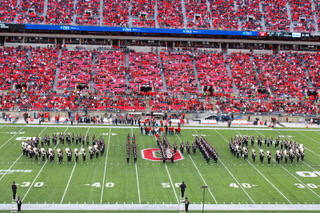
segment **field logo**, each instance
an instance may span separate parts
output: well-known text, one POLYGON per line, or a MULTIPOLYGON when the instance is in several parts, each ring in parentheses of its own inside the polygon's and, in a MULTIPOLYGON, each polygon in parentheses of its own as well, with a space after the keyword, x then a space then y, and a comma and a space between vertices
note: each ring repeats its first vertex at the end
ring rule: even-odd
MULTIPOLYGON (((145 149, 141 150, 141 154, 142 158, 147 160, 154 161, 162 161, 161 157, 160 159, 159 148, 147 148, 149 149, 145 149)), ((174 157, 174 161, 180 160, 184 159, 183 155, 181 154, 179 150, 178 149, 174 157)), ((167 159, 167 161, 170 161, 170 159, 167 159)))

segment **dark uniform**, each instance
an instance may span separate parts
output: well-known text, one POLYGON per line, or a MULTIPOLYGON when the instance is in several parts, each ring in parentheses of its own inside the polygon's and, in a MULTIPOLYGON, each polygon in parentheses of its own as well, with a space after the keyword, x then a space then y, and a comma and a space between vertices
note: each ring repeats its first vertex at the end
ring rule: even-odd
POLYGON ((188 198, 186 196, 185 205, 185 212, 188 212, 189 202, 188 198))
POLYGON ((22 202, 20 198, 20 196, 17 201, 18 210, 20 213, 21 210, 22 202))
POLYGON ((16 182, 13 182, 12 187, 13 196, 13 200, 17 199, 16 198, 16 196, 17 188, 18 188, 15 183, 16 182))
POLYGON ((181 190, 181 195, 182 199, 184 196, 185 190, 187 187, 185 183, 184 182, 184 181, 181 182, 183 183, 179 186, 181 190))

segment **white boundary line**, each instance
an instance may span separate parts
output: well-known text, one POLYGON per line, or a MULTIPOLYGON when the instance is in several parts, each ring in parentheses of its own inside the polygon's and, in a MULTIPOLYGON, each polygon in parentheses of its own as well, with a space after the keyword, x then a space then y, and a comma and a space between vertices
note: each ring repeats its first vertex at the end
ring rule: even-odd
MULTIPOLYGON (((38 177, 41 173, 46 164, 47 164, 48 160, 49 159, 47 159, 43 166, 41 168, 34 180, 28 189, 26 193, 22 199, 22 203, 23 202, 25 198, 28 194, 34 184, 38 177)), ((58 142, 54 148, 52 149, 55 149, 59 143, 59 140, 58 142)), ((67 127, 64 132, 65 133, 68 129, 68 127, 67 127)))
POLYGON ((23 128, 22 128, 17 132, 8 140, 3 144, 0 146, 0 149, 4 146, 13 138, 27 126, 23 126, 23 128))
POLYGON ((104 187, 105 182, 106 172, 107 164, 108 156, 109 148, 111 133, 111 127, 109 130, 109 136, 108 140, 107 149, 105 163, 104 173, 103 180, 102 189, 101 193, 100 204, 102 204, 103 196, 104 189, 105 185, 104 187))
MULTIPOLYGON (((208 185, 204 179, 198 168, 190 155, 188 155, 197 171, 199 175, 204 183, 204 184, 208 186, 208 185)), ((208 188, 208 190, 216 204, 218 204, 217 200, 216 199, 212 193, 210 188, 208 188)), ((180 141, 182 141, 178 135, 176 135, 180 141)))
MULTIPOLYGON (((2 176, 0 179, 0 182, 3 178, 8 172, 15 164, 21 157, 23 154, 21 154, 11 166, 10 166, 8 170, 6 170, 6 171, 2 176)), ((47 127, 46 127, 39 133, 39 137, 40 136, 47 127)))
MULTIPOLYGON (((288 173, 293 177, 307 188, 314 194, 319 198, 320 198, 320 195, 319 195, 313 190, 303 182, 294 175, 284 167, 280 164, 279 165, 280 167, 287 171, 287 173, 288 173)), ((256 130, 256 133, 257 131, 260 135, 264 136, 266 136, 260 133, 260 132, 256 130)), ((274 161, 275 161, 273 158, 271 159, 274 161)))
MULTIPOLYGON (((61 200, 60 204, 62 204, 67 191, 73 175, 74 171, 76 167, 77 163, 75 161, 75 165, 74 163, 73 169, 70 175, 67 185, 61 200)), ((86 138, 88 134, 88 133, 90 129, 90 128, 89 126, 87 133, 86 134, 86 138)))
MULTIPOLYGON (((228 172, 232 178, 236 181, 239 186, 251 201, 254 205, 255 203, 251 197, 249 195, 238 181, 233 175, 230 171, 225 165, 219 157, 219 160, 223 166, 228 172)), ((198 135, 200 135, 195 129, 194 130, 198 135)), ((216 129, 215 131, 217 132, 216 129)))
MULTIPOLYGON (((137 167, 137 164, 135 164, 136 177, 137 181, 137 187, 139 202, 140 205, 141 203, 140 188, 139 183, 139 179, 137 167)), ((132 136, 133 138, 133 130, 131 127, 132 136)))
MULTIPOLYGON (((253 165, 250 161, 246 161, 263 177, 275 190, 276 188, 276 192, 277 191, 283 196, 281 197, 285 198, 291 205, 292 203, 278 188, 267 178, 253 165)), ((228 142, 226 138, 219 133, 219 135, 223 137, 226 142, 228 142)), ((241 136, 241 134, 237 129, 236 132, 238 132, 241 136)))

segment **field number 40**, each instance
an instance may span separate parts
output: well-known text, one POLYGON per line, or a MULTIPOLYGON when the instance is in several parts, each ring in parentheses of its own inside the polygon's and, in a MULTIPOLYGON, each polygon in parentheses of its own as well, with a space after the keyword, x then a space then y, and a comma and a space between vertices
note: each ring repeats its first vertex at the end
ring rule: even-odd
MULTIPOLYGON (((109 188, 110 188, 114 187, 114 183, 112 182, 108 182, 107 184, 106 182, 106 187, 109 188)), ((101 186, 100 182, 95 182, 97 183, 94 183, 90 186, 97 187, 101 187, 101 186)))

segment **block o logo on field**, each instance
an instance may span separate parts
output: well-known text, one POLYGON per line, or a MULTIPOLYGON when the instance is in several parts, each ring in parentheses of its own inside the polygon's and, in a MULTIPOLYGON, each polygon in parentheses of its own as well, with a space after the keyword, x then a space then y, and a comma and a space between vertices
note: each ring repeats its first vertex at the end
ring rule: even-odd
MULTIPOLYGON (((162 161, 162 159, 158 156, 160 156, 159 152, 159 148, 147 148, 149 149, 145 149, 141 150, 141 154, 142 158, 147 160, 154 161, 162 161), (156 154, 157 153, 159 154, 156 154)), ((176 161, 184 159, 183 155, 181 154, 179 150, 178 149, 174 157, 175 162, 176 161)), ((170 161, 170 159, 167 159, 167 161, 170 161)))

